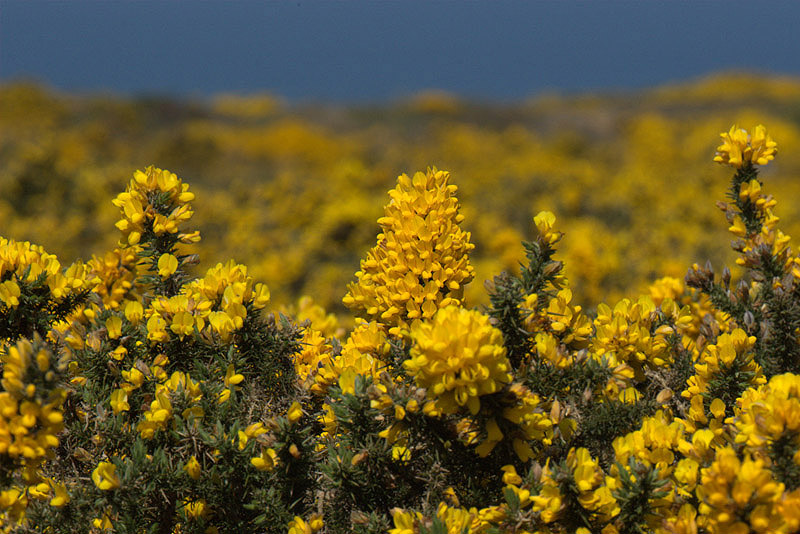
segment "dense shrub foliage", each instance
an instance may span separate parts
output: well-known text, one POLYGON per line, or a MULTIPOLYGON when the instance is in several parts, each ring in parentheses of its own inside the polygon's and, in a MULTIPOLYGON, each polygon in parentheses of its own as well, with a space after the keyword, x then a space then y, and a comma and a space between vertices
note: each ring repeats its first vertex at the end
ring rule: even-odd
POLYGON ((194 192, 174 173, 153 167, 135 172, 125 191, 116 196, 118 246, 107 254, 65 267, 38 245, 0 238, 0 341, 2 348, 0 414, 0 528, 9 532, 223 533, 227 532, 444 534, 449 533, 696 533, 797 532, 800 524, 800 264, 758 173, 776 155, 777 145, 761 125, 748 132, 735 126, 723 134, 715 159, 733 170, 727 201, 718 203, 735 238, 737 274, 694 264, 683 281, 668 276, 653 283, 646 294, 587 311, 575 301, 558 249, 568 240, 552 211, 535 214, 520 268, 498 274, 487 285, 487 306, 470 308, 464 290, 476 274, 469 255, 474 248, 450 173, 434 168, 399 178, 378 221, 381 230, 342 299, 356 318, 351 329, 306 297, 287 315, 272 305, 270 291, 233 260, 193 275, 202 235, 192 226, 194 192))

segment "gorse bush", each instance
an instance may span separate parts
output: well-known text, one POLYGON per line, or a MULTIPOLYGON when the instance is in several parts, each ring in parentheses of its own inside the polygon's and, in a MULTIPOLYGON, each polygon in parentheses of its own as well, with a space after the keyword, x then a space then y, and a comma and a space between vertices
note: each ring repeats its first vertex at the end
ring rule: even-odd
MULTIPOLYGON (((532 218, 544 209, 558 214, 558 229, 570 236, 557 246, 575 303, 592 310, 597 304, 646 293, 651 281, 663 276, 683 278, 687 266, 699 260, 732 265, 735 258, 714 203, 700 200, 721 198, 723 169, 707 164, 720 132, 731 125, 765 123, 785 147, 800 145, 800 78, 736 75, 720 75, 628 94, 544 95, 518 102, 471 101, 437 93, 378 104, 318 104, 282 101, 267 95, 177 99, 65 93, 32 84, 0 84, 0 235, 38 244, 67 264, 112 250, 118 238, 112 227, 119 217, 112 200, 142 162, 154 162, 189 181, 194 193, 192 227, 202 233, 200 262, 186 270, 194 277, 232 258, 248 266, 248 273, 271 288, 271 310, 288 310, 305 294, 352 329, 352 317, 341 298, 366 251, 375 244, 376 224, 398 171, 437 167, 452 172, 464 221, 460 225, 476 246, 468 252, 475 279, 463 289, 469 307, 490 304, 482 283, 504 270, 515 271, 526 256, 520 242, 530 237, 532 218)), ((781 200, 782 230, 796 237, 800 232, 800 151, 790 149, 764 171, 771 193, 781 200)))
POLYGON ((114 202, 120 213, 118 249, 67 268, 38 246, 0 238, 0 341, 3 347, 0 404, 0 524, 6 532, 224 533, 228 532, 444 534, 449 533, 697 533, 796 532, 800 527, 800 257, 790 247, 757 171, 775 157, 776 144, 760 125, 750 132, 734 127, 723 135, 715 160, 734 169, 727 201, 719 204, 736 238, 737 274, 693 265, 684 281, 667 277, 655 281, 646 295, 587 310, 575 302, 558 250, 566 238, 551 211, 536 214, 519 271, 502 273, 486 284, 489 306, 471 309, 463 291, 476 275, 468 254, 474 248, 449 173, 436 169, 400 176, 380 219, 380 232, 342 299, 357 321, 349 332, 310 298, 301 299, 291 317, 271 307, 270 291, 233 260, 193 276, 201 234, 190 226, 195 196, 175 174, 152 167, 138 172, 114 202))

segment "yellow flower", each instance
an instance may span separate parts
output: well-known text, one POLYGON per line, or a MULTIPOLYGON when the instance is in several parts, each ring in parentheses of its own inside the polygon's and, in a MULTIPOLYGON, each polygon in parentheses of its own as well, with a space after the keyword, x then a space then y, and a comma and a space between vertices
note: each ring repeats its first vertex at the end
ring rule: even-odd
POLYGON ((184 509, 186 516, 190 519, 207 518, 209 514, 207 503, 205 499, 194 500, 184 500, 184 509))
POLYGON ((125 305, 124 310, 125 318, 133 324, 138 324, 141 319, 142 319, 144 312, 142 304, 138 301, 128 301, 125 305))
POLYGON ((416 534, 417 531, 415 527, 417 525, 423 520, 422 513, 410 511, 405 511, 399 508, 393 508, 391 512, 395 528, 389 530, 389 534, 416 534))
POLYGON ((177 270, 178 266, 178 260, 174 255, 166 253, 160 256, 158 262, 158 273, 162 278, 166 278, 173 274, 177 270))
POLYGON ((92 473, 92 479, 95 485, 100 489, 106 491, 119 488, 121 484, 119 477, 115 474, 116 467, 113 463, 105 461, 101 461, 92 473))
POLYGON ((257 469, 261 471, 271 471, 277 463, 277 452, 271 448, 262 449, 260 456, 251 458, 250 463, 257 469))
POLYGON ((69 495, 64 485, 56 482, 50 479, 48 481, 54 493, 54 497, 50 500, 49 504, 54 507, 59 508, 69 503, 70 499, 69 495))
POLYGON ((403 365, 419 386, 427 389, 427 395, 443 413, 454 413, 466 405, 471 414, 477 414, 480 407, 479 396, 496 392, 511 381, 510 366, 508 362, 501 332, 490 324, 488 317, 478 312, 466 310, 457 306, 449 306, 436 313, 432 320, 417 323, 412 329, 411 334, 414 344, 411 349, 411 356, 403 365))
POLYGON ((121 330, 122 322, 120 317, 116 316, 110 316, 105 322, 106 327, 109 339, 118 339, 121 335, 121 330))
POLYGON ((290 422, 294 423, 298 421, 302 418, 303 414, 302 408, 299 402, 294 401, 290 407, 287 413, 287 417, 290 422))
POLYGON ((198 480, 201 475, 201 467, 198 461, 194 455, 185 463, 183 470, 194 480, 198 480))
POLYGON ((0 284, 0 300, 9 308, 15 307, 19 305, 19 301, 18 299, 21 295, 19 286, 12 280, 8 280, 0 284))
POLYGON ((232 385, 236 385, 240 383, 244 380, 244 376, 236 373, 235 369, 233 364, 228 364, 226 371, 226 375, 224 379, 224 383, 226 387, 230 387, 232 385))
POLYGON ((128 399, 128 393, 123 389, 116 389, 111 395, 110 404, 115 415, 130 409, 130 406, 127 401, 128 399))
POLYGON ((150 439, 154 436, 156 431, 165 429, 168 422, 172 417, 172 408, 169 391, 166 386, 160 385, 156 389, 156 399, 151 402, 150 407, 144 414, 146 420, 138 422, 137 429, 143 439, 150 439))
POLYGON ((288 525, 288 534, 312 534, 312 530, 310 526, 299 516, 295 516, 288 525))
POLYGON ((558 242, 562 236, 561 232, 555 231, 554 227, 556 219, 555 215, 549 211, 541 211, 534 218, 534 223, 541 237, 547 245, 552 245, 558 242))

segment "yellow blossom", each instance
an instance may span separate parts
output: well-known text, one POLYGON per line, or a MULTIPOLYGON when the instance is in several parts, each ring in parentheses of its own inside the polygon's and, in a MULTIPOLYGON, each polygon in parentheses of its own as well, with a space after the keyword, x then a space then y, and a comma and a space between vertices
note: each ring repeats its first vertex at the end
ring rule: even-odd
POLYGON ((449 306, 439 311, 431 321, 420 322, 412 328, 411 335, 414 342, 411 351, 411 358, 405 361, 403 365, 419 386, 426 388, 428 395, 443 413, 454 413, 462 407, 467 407, 472 414, 476 414, 480 406, 479 396, 496 392, 511 381, 510 365, 506 357, 501 332, 490 324, 487 316, 455 306, 449 306))
POLYGON ((113 463, 105 461, 101 461, 92 473, 92 479, 95 485, 100 489, 106 491, 119 488, 121 484, 119 477, 115 473, 117 467, 113 463))
POLYGON ((186 473, 194 480, 198 480, 201 475, 201 467, 196 457, 193 455, 186 463, 183 468, 186 473))
POLYGON ((378 220, 382 230, 378 237, 378 243, 361 263, 361 270, 356 274, 357 282, 350 284, 343 302, 365 319, 377 321, 388 326, 391 333, 398 333, 417 320, 431 318, 437 310, 448 305, 460 303, 464 286, 472 280, 474 272, 467 255, 474 247, 470 242, 470 234, 459 227, 463 219, 455 196, 456 186, 449 184, 449 173, 430 168, 427 173, 417 173, 410 179, 407 175, 398 176, 397 187, 389 192, 392 201, 384 207, 384 216, 378 220))
POLYGON ((756 126, 751 136, 746 130, 733 125, 729 132, 723 132, 720 136, 724 142, 717 149, 714 161, 729 165, 735 168, 740 168, 746 165, 765 165, 774 158, 778 146, 767 133, 763 125, 756 126))
POLYGON ((167 253, 160 256, 158 262, 158 273, 162 278, 166 278, 172 275, 177 270, 178 266, 178 261, 176 257, 171 254, 167 253))

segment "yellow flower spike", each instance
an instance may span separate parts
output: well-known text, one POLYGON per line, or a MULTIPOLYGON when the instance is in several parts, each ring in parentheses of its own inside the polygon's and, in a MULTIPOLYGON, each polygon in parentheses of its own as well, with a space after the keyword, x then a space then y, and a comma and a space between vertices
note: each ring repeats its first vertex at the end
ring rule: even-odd
POLYGON ((382 232, 378 236, 378 243, 361 263, 361 269, 356 275, 356 282, 349 284, 343 303, 365 319, 378 321, 389 328, 390 333, 400 335, 416 320, 432 317, 438 309, 453 304, 460 304, 464 286, 475 276, 467 254, 475 247, 470 242, 470 234, 458 227, 464 217, 458 214, 458 201, 454 194, 458 188, 449 184, 450 173, 431 168, 426 173, 416 173, 413 178, 403 175, 398 177, 396 188, 389 192, 391 200, 384 208, 384 216, 378 219, 382 232))
POLYGON ((106 491, 112 490, 120 487, 121 483, 120 479, 116 474, 116 465, 110 462, 105 461, 101 461, 92 473, 91 477, 95 485, 100 489, 106 491))
POLYGON ((201 475, 201 467, 198 461, 194 455, 186 462, 183 468, 186 473, 194 480, 198 480, 201 475))
MULTIPOLYGON (((191 218, 193 212, 187 203, 194 199, 194 195, 188 191, 188 185, 182 183, 175 174, 151 166, 142 171, 136 171, 126 191, 120 194, 111 202, 122 211, 122 219, 116 223, 116 227, 122 232, 121 245, 125 244, 136 245, 141 239, 144 232, 152 231, 157 236, 167 233, 177 233, 179 225, 191 218), (167 202, 172 210, 166 215, 154 209, 150 200, 155 192, 162 199, 165 192, 168 196, 167 202)), ((189 234, 177 234, 180 240, 184 242, 189 234)))
POLYGON ((178 267, 178 261, 176 257, 171 254, 165 253, 160 256, 157 264, 158 268, 158 273, 162 278, 166 278, 170 276, 175 273, 178 267))
POLYGON ((295 423, 300 420, 303 416, 303 411, 301 406, 299 402, 294 401, 290 407, 287 412, 287 418, 291 423, 295 423))

